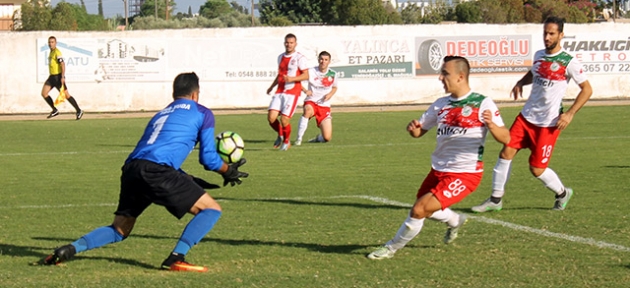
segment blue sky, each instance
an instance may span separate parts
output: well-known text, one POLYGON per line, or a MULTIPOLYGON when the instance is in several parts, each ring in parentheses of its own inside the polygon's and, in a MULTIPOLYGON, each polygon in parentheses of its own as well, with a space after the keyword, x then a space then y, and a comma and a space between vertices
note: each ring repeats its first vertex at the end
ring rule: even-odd
MULTIPOLYGON (((103 12, 106 19, 118 15, 124 16, 124 4, 123 0, 102 0, 103 4, 103 12)), ((189 5, 191 7, 193 13, 198 13, 200 6, 207 1, 205 0, 174 0, 176 4, 176 10, 174 14, 178 12, 187 13, 189 5)), ((98 14, 98 0, 84 0, 87 10, 89 14, 98 14)), ((241 5, 246 7, 250 7, 252 1, 258 4, 258 0, 228 0, 228 2, 235 1, 241 5)), ((62 0, 51 0, 51 4, 54 8, 62 0)), ((63 0, 66 2, 79 4, 81 0, 63 0)), ((128 0, 126 1, 130 2, 133 0, 128 0)))

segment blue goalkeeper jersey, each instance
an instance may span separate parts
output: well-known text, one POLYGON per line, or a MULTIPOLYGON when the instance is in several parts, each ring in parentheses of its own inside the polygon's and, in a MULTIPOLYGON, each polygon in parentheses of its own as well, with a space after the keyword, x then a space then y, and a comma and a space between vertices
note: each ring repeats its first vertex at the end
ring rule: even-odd
POLYGON ((133 152, 128 157, 125 163, 138 159, 148 160, 162 165, 166 165, 178 170, 198 142, 199 144, 199 161, 206 170, 216 171, 220 169, 224 162, 217 153, 214 134, 215 119, 211 110, 189 99, 177 99, 155 115, 150 121, 145 129, 144 133, 133 152))

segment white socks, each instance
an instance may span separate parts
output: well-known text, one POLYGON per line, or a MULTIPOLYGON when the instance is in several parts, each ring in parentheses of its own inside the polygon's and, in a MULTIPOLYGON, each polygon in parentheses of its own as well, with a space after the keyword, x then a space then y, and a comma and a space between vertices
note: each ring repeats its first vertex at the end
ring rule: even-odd
POLYGON ((564 186, 561 181, 557 175, 552 169, 548 168, 546 168, 544 172, 538 177, 537 178, 549 189, 558 195, 562 194, 564 191, 564 186))
POLYGON ((447 223, 449 227, 455 227, 459 224, 460 216, 452 210, 449 208, 445 208, 447 209, 435 211, 429 218, 440 222, 447 223))
POLYGON ((308 127, 309 118, 307 118, 302 116, 299 121, 298 128, 298 133, 297 140, 302 140, 303 136, 306 131, 308 127))
POLYGON ((392 240, 388 241, 385 246, 389 247, 390 250, 394 252, 402 248, 418 234, 419 234, 423 226, 424 218, 420 219, 412 218, 409 216, 401 226, 392 240))
POLYGON ((493 170, 492 189, 492 197, 502 198, 504 194, 505 185, 508 180, 511 169, 511 164, 512 160, 508 160, 499 158, 493 170))

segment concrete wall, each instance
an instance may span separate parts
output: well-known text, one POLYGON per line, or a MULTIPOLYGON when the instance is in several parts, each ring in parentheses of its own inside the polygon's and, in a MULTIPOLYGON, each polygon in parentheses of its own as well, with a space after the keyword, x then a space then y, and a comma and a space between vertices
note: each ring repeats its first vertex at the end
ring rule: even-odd
MULTIPOLYGON (((535 51, 543 48, 542 25, 514 25, 452 24, 448 25, 416 25, 394 26, 253 28, 207 29, 110 32, 0 32, 0 114, 27 113, 47 113, 49 109, 39 93, 47 76, 48 36, 55 35, 66 60, 68 89, 85 111, 94 112, 159 110, 171 101, 171 80, 180 72, 195 71, 201 78, 201 103, 212 108, 258 108, 267 106, 271 97, 265 93, 275 76, 278 55, 283 52, 283 37, 289 32, 298 36, 298 51, 306 55, 311 65, 316 66, 316 55, 324 49, 332 54, 332 67, 343 75, 333 105, 373 105, 429 103, 443 95, 442 85, 438 80, 439 59, 448 53, 466 56, 472 63, 471 86, 477 91, 500 101, 509 100, 509 92, 513 85, 528 69, 535 51)), ((630 95, 630 31, 629 23, 600 23, 596 24, 566 24, 563 47, 582 61, 594 90, 594 98, 626 97, 630 95)), ((577 93, 577 86, 572 82, 566 98, 573 98, 577 93)), ((60 106, 61 111, 73 111, 72 107, 66 103, 60 106)))

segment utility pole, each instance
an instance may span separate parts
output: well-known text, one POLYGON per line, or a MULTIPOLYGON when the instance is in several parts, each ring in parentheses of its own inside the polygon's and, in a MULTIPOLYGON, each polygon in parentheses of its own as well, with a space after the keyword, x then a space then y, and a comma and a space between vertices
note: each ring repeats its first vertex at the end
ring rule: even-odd
POLYGON ((168 22, 169 18, 169 0, 165 0, 166 5, 165 10, 165 18, 168 22))
POLYGON ((251 10, 250 8, 251 16, 251 25, 253 28, 254 24, 254 0, 251 0, 251 10))
POLYGON ((128 4, 127 0, 123 0, 124 4, 125 8, 124 6, 125 22, 125 29, 127 29, 128 25, 128 4))

